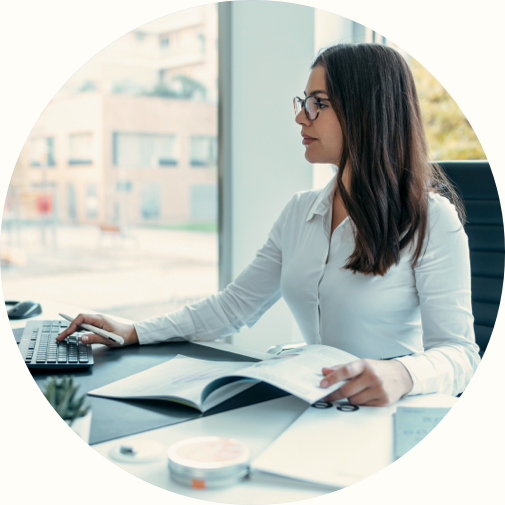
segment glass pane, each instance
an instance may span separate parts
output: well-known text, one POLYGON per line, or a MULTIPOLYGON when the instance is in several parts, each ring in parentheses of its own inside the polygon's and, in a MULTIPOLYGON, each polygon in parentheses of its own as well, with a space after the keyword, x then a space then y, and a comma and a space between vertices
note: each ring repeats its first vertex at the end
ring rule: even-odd
POLYGON ((7 299, 32 299, 43 304, 45 298, 136 320, 172 311, 217 291, 217 282, 216 170, 192 170, 194 158, 204 167, 215 167, 217 158, 217 7, 213 4, 182 11, 157 19, 126 34, 99 53, 74 74, 44 110, 22 152, 9 188, 1 240, 2 258, 16 258, 2 264, 3 288, 7 299), (193 147, 194 138, 202 138, 201 145, 193 147))

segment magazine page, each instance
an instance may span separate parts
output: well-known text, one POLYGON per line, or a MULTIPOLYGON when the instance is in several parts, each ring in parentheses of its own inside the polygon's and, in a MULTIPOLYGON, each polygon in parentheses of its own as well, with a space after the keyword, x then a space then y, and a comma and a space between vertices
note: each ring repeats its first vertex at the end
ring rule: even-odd
POLYGON ((180 402, 202 410, 202 392, 206 391, 205 397, 209 396, 210 401, 206 405, 206 410, 251 386, 256 382, 240 384, 234 389, 230 383, 223 388, 223 395, 214 394, 211 399, 210 394, 214 388, 210 384, 217 379, 225 378, 244 367, 244 362, 229 362, 201 360, 178 355, 173 359, 144 371, 94 390, 87 394, 94 396, 127 399, 168 399, 180 402))
POLYGON ((306 401, 311 404, 325 397, 340 387, 344 381, 338 383, 325 389, 321 388, 319 384, 323 378, 322 368, 349 363, 358 359, 356 356, 332 347, 323 345, 309 345, 290 350, 269 360, 261 361, 241 370, 236 374, 266 382, 284 390, 306 401))

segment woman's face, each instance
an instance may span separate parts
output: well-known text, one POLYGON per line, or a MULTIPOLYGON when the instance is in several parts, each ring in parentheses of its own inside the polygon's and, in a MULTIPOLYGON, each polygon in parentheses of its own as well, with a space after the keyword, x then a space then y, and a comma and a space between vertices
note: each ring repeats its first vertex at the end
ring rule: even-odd
POLYGON ((302 127, 301 132, 303 139, 302 143, 306 146, 305 157, 311 163, 329 163, 338 165, 342 151, 343 144, 341 127, 335 112, 331 106, 326 92, 325 71, 322 66, 317 66, 311 71, 305 91, 305 97, 314 96, 321 99, 319 115, 316 119, 311 121, 307 117, 303 108, 294 120, 302 127))

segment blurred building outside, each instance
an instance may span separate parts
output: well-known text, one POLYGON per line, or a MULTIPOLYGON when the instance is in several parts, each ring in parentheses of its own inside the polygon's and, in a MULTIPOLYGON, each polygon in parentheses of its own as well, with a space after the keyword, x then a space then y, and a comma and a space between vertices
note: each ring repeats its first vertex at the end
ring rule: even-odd
POLYGON ((27 221, 42 217, 60 223, 111 225, 165 224, 184 223, 192 221, 216 221, 217 110, 217 32, 215 7, 186 10, 154 21, 120 38, 98 54, 73 75, 48 105, 32 130, 17 164, 9 190, 6 218, 17 207, 16 218, 27 221))
POLYGON ((9 188, 3 218, 1 248, 3 289, 6 299, 61 299, 85 307, 135 319, 170 311, 217 290, 217 5, 208 5, 175 13, 153 21, 121 37, 95 56, 70 78, 47 106, 30 134, 16 165, 9 188))

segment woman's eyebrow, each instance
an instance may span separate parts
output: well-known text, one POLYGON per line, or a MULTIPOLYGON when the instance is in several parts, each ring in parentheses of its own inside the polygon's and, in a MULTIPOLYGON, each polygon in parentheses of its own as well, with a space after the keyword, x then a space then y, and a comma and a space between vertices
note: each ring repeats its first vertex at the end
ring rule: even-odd
POLYGON ((324 90, 314 90, 316 91, 312 91, 309 95, 304 91, 305 96, 314 96, 320 94, 326 94, 328 93, 324 90))

